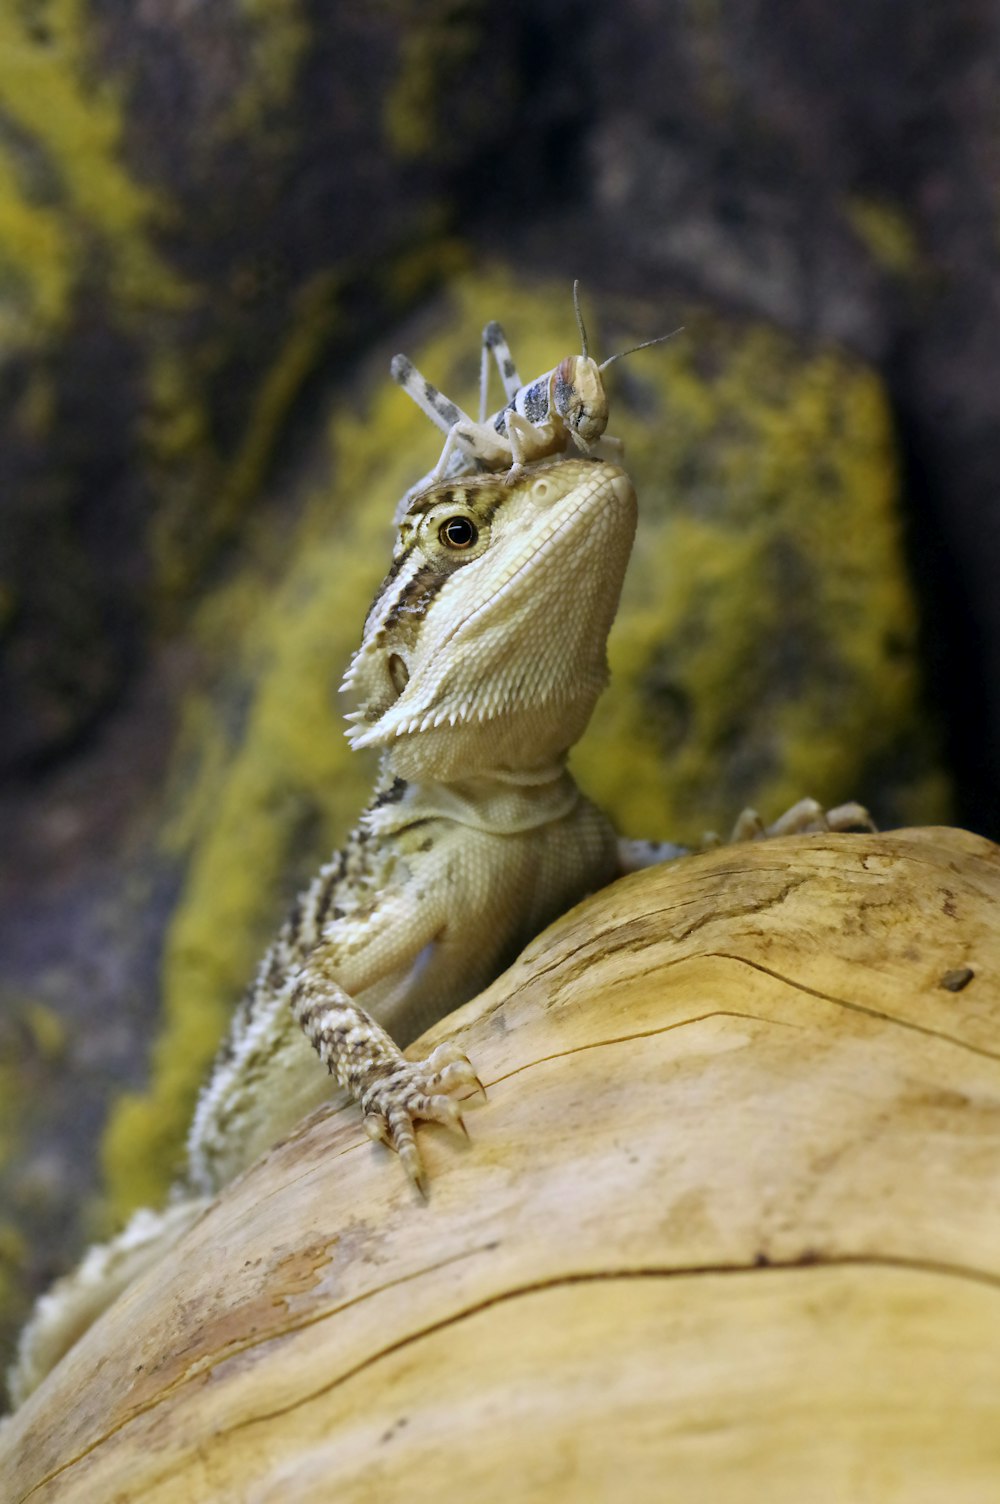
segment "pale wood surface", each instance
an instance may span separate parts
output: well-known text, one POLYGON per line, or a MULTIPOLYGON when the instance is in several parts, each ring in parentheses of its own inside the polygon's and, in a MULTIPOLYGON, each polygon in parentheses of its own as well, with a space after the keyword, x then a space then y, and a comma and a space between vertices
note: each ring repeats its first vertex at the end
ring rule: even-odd
POLYGON ((936 829, 875 836, 810 836, 720 850, 618 883, 558 922, 487 992, 426 1037, 458 1034, 488 1084, 489 1104, 469 1114, 470 1144, 422 1129, 433 1193, 422 1206, 385 1150, 366 1141, 353 1110, 324 1110, 226 1192, 162 1268, 138 1283, 88 1334, 7 1427, 0 1441, 0 1499, 44 1504, 339 1501, 682 1500, 784 1504, 991 1501, 1000 1488, 1000 848, 963 832, 936 829), (954 993, 940 979, 968 965, 974 978, 954 993))

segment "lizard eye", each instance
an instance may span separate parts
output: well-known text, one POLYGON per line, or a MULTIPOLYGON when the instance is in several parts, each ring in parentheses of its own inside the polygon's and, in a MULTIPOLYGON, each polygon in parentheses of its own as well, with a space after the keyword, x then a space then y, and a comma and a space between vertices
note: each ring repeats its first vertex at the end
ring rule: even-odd
POLYGON ((475 524, 467 517, 459 515, 446 519, 439 528, 438 537, 446 547, 456 550, 466 550, 477 542, 479 534, 475 524))

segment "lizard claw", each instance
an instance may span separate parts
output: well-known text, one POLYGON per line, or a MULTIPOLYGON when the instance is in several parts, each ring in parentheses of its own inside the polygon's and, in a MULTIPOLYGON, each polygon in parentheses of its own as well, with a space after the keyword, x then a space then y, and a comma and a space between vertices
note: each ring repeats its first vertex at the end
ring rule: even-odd
POLYGON ((730 835, 730 844, 776 836, 830 831, 863 830, 873 831, 877 829, 867 810, 853 801, 828 810, 811 798, 804 798, 787 810, 777 819, 767 826, 754 809, 743 809, 730 835))
POLYGON ((437 1122, 460 1136, 468 1137, 462 1115, 462 1107, 453 1094, 465 1086, 475 1086, 479 1099, 485 1099, 485 1091, 469 1060, 453 1042, 439 1045, 424 1061, 402 1060, 393 1070, 375 1081, 363 1095, 364 1127, 370 1138, 385 1142, 396 1151, 408 1176, 421 1192, 426 1196, 426 1178, 416 1140, 415 1125, 418 1120, 437 1122))
POLYGON ((878 828, 866 808, 855 802, 848 802, 825 812, 828 826, 831 831, 860 830, 876 832, 878 828))

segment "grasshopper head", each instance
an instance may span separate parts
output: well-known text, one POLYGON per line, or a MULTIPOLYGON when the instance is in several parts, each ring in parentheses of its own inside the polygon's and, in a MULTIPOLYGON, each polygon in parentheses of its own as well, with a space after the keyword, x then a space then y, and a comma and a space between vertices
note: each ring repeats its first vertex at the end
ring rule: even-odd
POLYGON ((608 420, 608 402, 601 371, 596 362, 587 355, 573 355, 562 360, 554 373, 553 406, 569 428, 587 445, 595 443, 604 433, 608 420))

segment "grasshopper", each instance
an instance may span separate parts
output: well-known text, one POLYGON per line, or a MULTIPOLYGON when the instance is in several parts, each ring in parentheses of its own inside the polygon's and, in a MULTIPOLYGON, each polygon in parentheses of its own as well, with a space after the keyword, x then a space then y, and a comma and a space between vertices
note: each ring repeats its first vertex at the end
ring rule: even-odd
POLYGON ((680 331, 645 341, 598 364, 590 355, 587 336, 579 302, 578 281, 573 282, 573 305, 581 341, 581 354, 566 356, 556 367, 529 383, 522 383, 501 325, 493 320, 484 327, 482 339, 479 418, 476 422, 428 381, 405 355, 396 355, 391 362, 391 376, 447 437, 436 466, 405 494, 397 515, 402 514, 416 494, 435 482, 468 473, 508 469, 507 482, 513 484, 526 464, 574 449, 589 457, 598 450, 610 458, 622 458, 623 444, 605 433, 610 409, 602 373, 623 356, 662 342, 680 331), (507 400, 501 409, 487 417, 487 403, 491 356, 497 367, 507 400))

